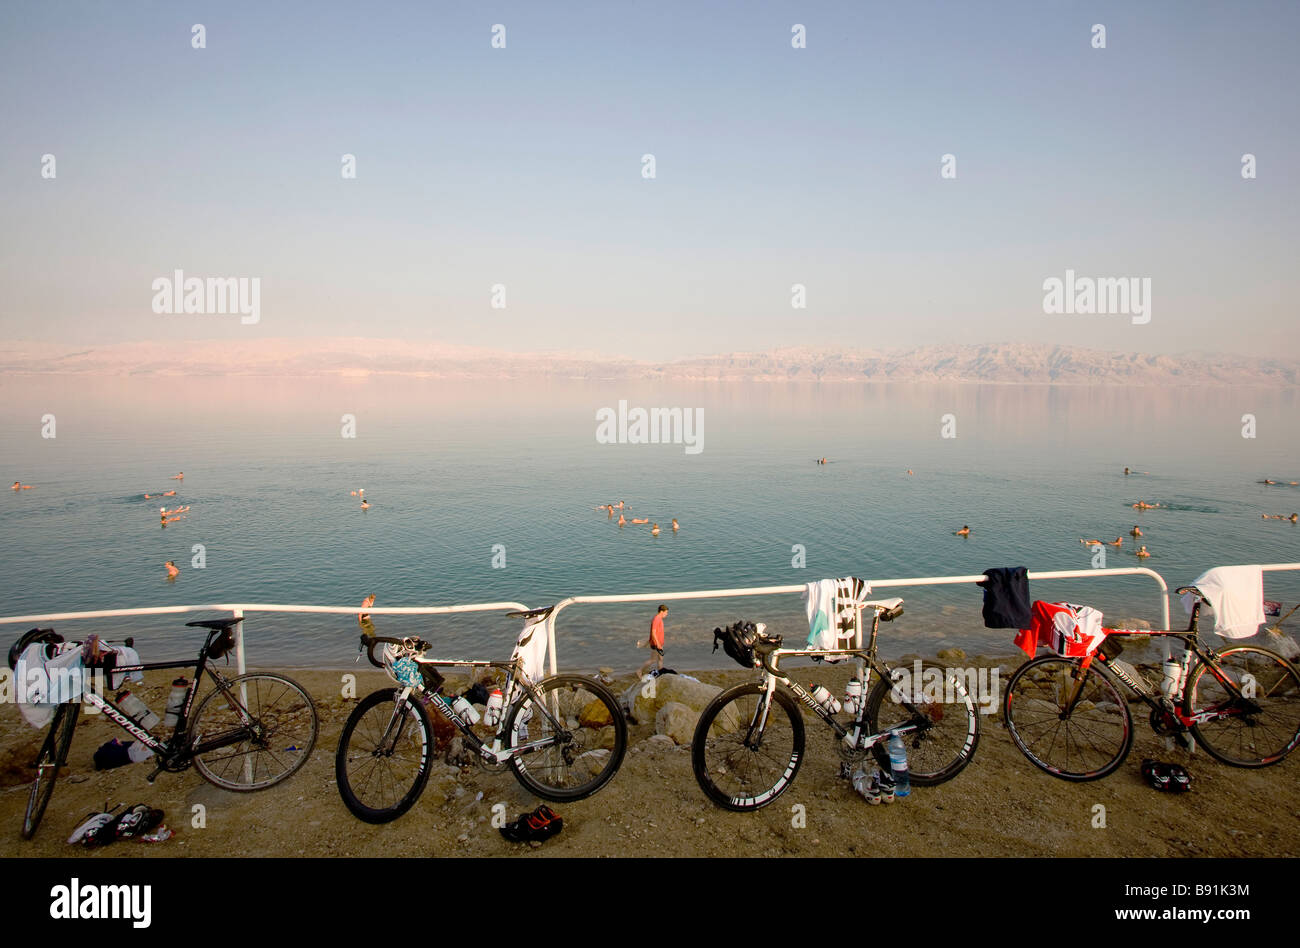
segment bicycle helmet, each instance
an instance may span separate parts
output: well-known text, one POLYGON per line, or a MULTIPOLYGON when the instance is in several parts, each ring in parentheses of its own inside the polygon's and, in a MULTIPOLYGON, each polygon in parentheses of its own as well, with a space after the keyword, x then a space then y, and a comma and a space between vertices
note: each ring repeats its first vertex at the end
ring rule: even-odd
POLYGON ((46 658, 51 657, 49 646, 61 643, 65 640, 52 629, 42 629, 34 628, 23 634, 11 647, 8 654, 8 663, 11 670, 16 670, 16 666, 23 652, 31 645, 41 641, 47 645, 46 658))

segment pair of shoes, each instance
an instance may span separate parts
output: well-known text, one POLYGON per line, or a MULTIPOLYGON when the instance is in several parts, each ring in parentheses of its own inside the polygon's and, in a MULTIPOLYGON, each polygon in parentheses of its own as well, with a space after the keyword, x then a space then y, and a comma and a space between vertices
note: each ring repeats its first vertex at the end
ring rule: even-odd
POLYGON ((114 834, 116 818, 113 814, 120 804, 109 810, 87 814, 74 830, 67 842, 74 845, 79 843, 85 846, 90 847, 112 841, 116 838, 114 834))
POLYGON ((151 808, 144 804, 138 803, 129 807, 122 813, 114 815, 120 804, 107 811, 87 815, 68 839, 69 844, 79 843, 87 847, 107 845, 117 840, 143 837, 161 825, 165 811, 151 808))
POLYGON ((1190 789, 1191 781, 1190 775, 1182 765, 1175 763, 1167 763, 1147 759, 1142 762, 1141 773, 1151 787, 1157 790, 1171 792, 1185 792, 1190 789))
POLYGON ((869 780, 864 779, 866 774, 861 774, 859 779, 855 780, 855 785, 869 805, 879 805, 883 803, 892 803, 895 798, 895 783, 891 774, 886 774, 880 771, 874 771, 869 780))
POLYGON ((893 775, 878 770, 871 777, 871 783, 867 785, 867 791, 861 795, 866 797, 869 805, 876 806, 883 804, 892 804, 894 795, 894 788, 893 775))
POLYGON ((509 841, 514 842, 539 841, 547 839, 559 833, 563 827, 563 819, 546 805, 540 805, 533 813, 522 814, 515 820, 500 829, 502 836, 509 841))
POLYGON ((161 824, 164 818, 164 810, 151 808, 141 802, 130 807, 116 820, 115 829, 115 839, 127 839, 145 836, 161 824))

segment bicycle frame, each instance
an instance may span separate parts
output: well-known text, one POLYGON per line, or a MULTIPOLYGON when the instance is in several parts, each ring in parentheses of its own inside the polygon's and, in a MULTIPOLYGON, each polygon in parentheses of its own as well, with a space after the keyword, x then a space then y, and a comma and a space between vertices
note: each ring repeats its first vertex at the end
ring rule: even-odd
POLYGON ((182 760, 236 743, 243 738, 242 734, 235 733, 211 740, 195 747, 182 747, 178 739, 187 733, 190 714, 205 671, 211 676, 217 688, 231 700, 245 726, 252 722, 243 703, 235 699, 229 688, 229 682, 215 669, 210 666, 207 655, 208 647, 206 642, 196 660, 113 666, 108 678, 121 674, 124 684, 126 675, 136 672, 179 669, 192 669, 192 678, 170 738, 161 739, 129 717, 117 704, 94 689, 95 678, 82 696, 83 701, 105 714, 109 719, 164 759, 170 761, 177 754, 182 754, 182 760))
MULTIPOLYGON (((1097 651, 1081 659, 1076 684, 1062 714, 1071 714, 1079 699, 1087 670, 1095 659, 1141 699, 1150 709, 1167 714, 1183 728, 1237 715, 1243 712, 1243 707, 1203 711, 1192 714, 1183 713, 1180 702, 1162 695, 1153 695, 1150 685, 1139 676, 1130 675, 1112 659, 1097 651)), ((1236 702, 1249 701, 1235 682, 1222 672, 1217 652, 1199 640, 1199 616, 1201 603, 1197 602, 1193 607, 1188 630, 1165 630, 1105 629, 1109 636, 1117 637, 1142 635, 1172 638, 1183 643, 1184 649, 1180 665, 1183 690, 1179 697, 1186 693, 1192 655, 1196 656, 1236 702)))
POLYGON ((510 708, 527 697, 532 698, 534 706, 560 731, 565 730, 552 712, 539 699, 535 685, 516 661, 442 660, 426 660, 416 656, 411 656, 417 664, 435 667, 482 668, 502 669, 506 671, 505 695, 514 696, 516 691, 521 692, 511 701, 504 703, 491 746, 482 740, 442 694, 428 691, 424 686, 403 686, 396 702, 397 708, 388 728, 380 739, 382 744, 393 736, 393 728, 402 717, 401 710, 413 693, 421 700, 451 722, 483 760, 493 764, 502 764, 514 758, 555 744, 555 737, 504 748, 505 724, 510 708))
MULTIPOLYGON (((764 673, 764 702, 760 720, 751 724, 751 732, 756 727, 760 732, 766 728, 767 709, 771 707, 772 696, 778 683, 784 686, 819 718, 835 731, 838 740, 843 740, 853 729, 863 733, 866 729, 866 708, 871 670, 883 679, 891 678, 891 668, 879 661, 876 654, 881 611, 877 610, 874 615, 868 643, 865 648, 848 650, 775 649, 759 653, 764 673), (780 659, 787 657, 829 657, 855 657, 864 669, 862 696, 857 718, 849 727, 843 725, 804 688, 779 669, 780 659)), ((903 735, 920 729, 917 724, 911 723, 893 726, 878 734, 859 735, 858 750, 868 750, 887 739, 893 734, 903 735)), ((899 702, 913 717, 920 717, 919 711, 910 701, 904 700, 899 702)))

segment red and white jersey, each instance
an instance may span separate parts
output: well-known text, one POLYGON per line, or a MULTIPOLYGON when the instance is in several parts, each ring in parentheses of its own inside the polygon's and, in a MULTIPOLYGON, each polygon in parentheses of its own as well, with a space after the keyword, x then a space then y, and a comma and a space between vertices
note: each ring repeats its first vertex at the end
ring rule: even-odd
POLYGON ((1020 648, 1032 657, 1041 645, 1067 657, 1083 657, 1095 651, 1108 634, 1102 627, 1102 613, 1094 608, 1066 603, 1050 603, 1035 600, 1031 610, 1031 626, 1020 631, 1015 640, 1020 648))

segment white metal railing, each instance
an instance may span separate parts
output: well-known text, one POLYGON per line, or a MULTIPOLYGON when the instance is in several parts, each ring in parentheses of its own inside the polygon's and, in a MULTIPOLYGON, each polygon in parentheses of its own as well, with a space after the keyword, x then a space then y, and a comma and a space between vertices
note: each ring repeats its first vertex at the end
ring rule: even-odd
MULTIPOLYGON (((205 611, 227 612, 242 620, 247 612, 301 613, 355 615, 362 613, 377 615, 433 615, 501 611, 527 611, 528 607, 517 601, 430 607, 377 607, 250 603, 170 606, 36 614, 0 617, 0 624, 32 623, 114 617, 174 614, 205 611)), ((568 597, 558 602, 546 620, 550 673, 557 673, 557 653, 555 637, 556 617, 571 605, 747 597, 804 593, 806 583, 786 585, 674 592, 578 596, 568 597)), ((1120 568, 1028 572, 1029 579, 1067 579, 1130 575, 1144 575, 1153 578, 1159 587, 1159 605, 1163 628, 1170 628, 1168 586, 1160 574, 1146 566, 1120 568)), ((912 586, 948 585, 979 582, 985 578, 982 573, 975 575, 869 580, 872 589, 912 586)), ((237 663, 240 675, 246 670, 242 622, 236 640, 237 663)), ((1260 564, 1264 571, 1300 570, 1300 563, 1260 564)))
MULTIPOLYGON (((380 607, 342 606, 336 607, 287 604, 257 604, 253 603, 169 606, 38 614, 20 616, 0 617, 0 624, 73 620, 113 617, 171 614, 206 611, 229 612, 235 618, 243 619, 247 612, 272 612, 359 615, 434 615, 494 611, 527 611, 528 607, 518 602, 498 602, 432 607, 380 607)), ((241 621, 236 637, 236 657, 238 673, 242 675, 246 670, 243 625, 241 621)))
MULTIPOLYGON (((570 606, 580 604, 619 603, 697 599, 729 598, 804 593, 807 584, 802 584, 665 593, 646 593, 626 595, 601 595, 569 597, 557 603, 547 620, 548 647, 551 657, 551 674, 556 673, 555 644, 555 621, 559 613, 570 606)), ((1028 579, 1061 579, 1127 575, 1146 575, 1155 580, 1160 590, 1160 613, 1164 627, 1169 628, 1168 586, 1160 573, 1145 567, 1091 569, 1052 571, 1028 571, 1028 579)), ((986 577, 982 574, 964 576, 920 577, 901 579, 868 580, 872 589, 895 587, 959 584, 983 581, 986 577)), ((856 627, 861 635, 861 615, 859 611, 856 627)))

